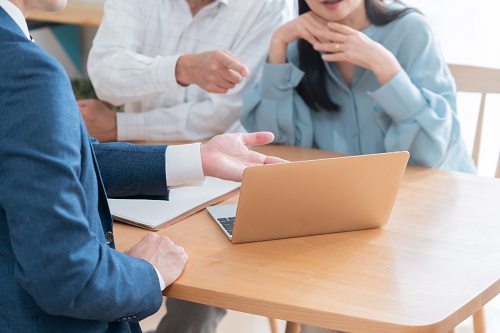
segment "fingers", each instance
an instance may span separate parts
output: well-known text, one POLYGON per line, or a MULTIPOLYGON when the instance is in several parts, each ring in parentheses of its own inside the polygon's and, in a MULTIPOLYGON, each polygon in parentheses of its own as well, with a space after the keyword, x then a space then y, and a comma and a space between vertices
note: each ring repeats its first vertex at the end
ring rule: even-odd
POLYGON ((282 159, 278 157, 272 156, 266 156, 264 160, 263 164, 270 164, 285 163, 289 163, 289 161, 282 159))
POLYGON ((319 52, 322 52, 335 53, 335 54, 346 51, 347 44, 339 43, 340 42, 337 42, 333 43, 318 43, 314 45, 314 49, 319 52))
POLYGON ((147 253, 145 254, 142 253, 144 247, 152 242, 156 242, 159 237, 156 233, 150 232, 149 232, 136 244, 132 247, 124 251, 124 253, 130 255, 130 256, 139 257, 146 260, 147 253))
POLYGON ((187 255, 184 248, 181 246, 176 245, 175 243, 166 236, 159 236, 162 240, 168 242, 172 251, 182 254, 185 254, 187 259, 187 255))
POLYGON ((262 145, 270 143, 274 140, 274 134, 270 132, 266 132, 262 132, 246 133, 242 133, 240 134, 242 138, 243 142, 245 146, 262 145))
POLYGON ((205 88, 206 91, 211 93, 220 94, 225 94, 233 87, 228 88, 219 86, 220 85, 214 84, 208 84, 205 88))
POLYGON ((212 93, 224 94, 243 81, 243 79, 249 75, 249 71, 247 67, 242 64, 228 51, 211 51, 209 57, 212 57, 211 64, 207 73, 205 90, 212 93))
POLYGON ((349 43, 349 38, 358 33, 358 31, 347 26, 339 23, 333 22, 329 22, 325 25, 328 29, 319 30, 317 33, 317 38, 321 40, 313 45, 315 49, 320 52, 339 52, 346 51, 342 48, 343 44, 349 43))
POLYGON ((328 22, 327 25, 328 29, 332 31, 337 32, 344 35, 350 35, 358 32, 358 30, 356 30, 346 25, 335 22, 328 22))
POLYGON ((240 75, 240 74, 233 70, 229 69, 225 69, 221 74, 221 77, 213 87, 211 92, 218 93, 227 93, 227 91, 233 88, 243 80, 243 76, 240 75))
POLYGON ((318 44, 325 44, 342 43, 346 43, 348 38, 348 36, 338 32, 327 30, 322 31, 318 32, 318 38, 320 41, 312 45, 316 46, 318 44))
POLYGON ((305 40, 312 45, 319 42, 324 41, 319 37, 319 33, 322 29, 326 29, 326 26, 321 26, 316 22, 307 16, 304 16, 297 27, 297 33, 301 38, 305 40))
POLYGON ((313 38, 304 38, 313 45, 317 42, 327 42, 328 40, 324 34, 329 31, 326 25, 326 21, 322 20, 316 15, 311 12, 306 13, 308 14, 303 15, 304 27, 308 30, 308 34, 310 34, 313 38))
POLYGON ((167 236, 160 236, 155 233, 149 233, 144 237, 135 245, 124 253, 134 257, 140 258, 149 262, 159 271, 166 285, 169 285, 175 281, 180 275, 188 259, 188 257, 183 247, 175 245, 167 236))
POLYGON ((234 75, 239 74, 241 77, 240 81, 234 83, 238 83, 240 82, 242 78, 246 77, 249 75, 249 71, 247 67, 239 62, 229 51, 224 51, 224 53, 227 57, 222 61, 224 67, 235 73, 234 75))
POLYGON ((228 51, 224 51, 222 54, 220 76, 216 82, 216 86, 215 90, 219 93, 226 93, 230 89, 234 88, 238 84, 242 82, 244 78, 248 76, 249 72, 248 68, 242 64, 228 51))

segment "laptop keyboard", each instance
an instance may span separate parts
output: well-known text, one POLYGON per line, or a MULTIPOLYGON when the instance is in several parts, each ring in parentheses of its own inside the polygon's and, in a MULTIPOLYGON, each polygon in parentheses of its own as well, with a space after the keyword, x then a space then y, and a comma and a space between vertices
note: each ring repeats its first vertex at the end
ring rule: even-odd
POLYGON ((219 218, 217 219, 221 226, 226 230, 228 234, 232 236, 234 223, 235 217, 228 217, 226 218, 219 218))

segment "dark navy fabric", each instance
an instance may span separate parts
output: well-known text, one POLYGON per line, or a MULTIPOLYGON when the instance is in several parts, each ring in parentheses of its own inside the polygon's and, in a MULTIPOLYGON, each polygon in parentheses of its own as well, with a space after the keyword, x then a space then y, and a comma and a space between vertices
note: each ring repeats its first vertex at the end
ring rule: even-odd
POLYGON ((161 305, 162 299, 158 278, 153 266, 143 260, 124 255, 114 249, 114 243, 106 244, 104 235, 112 230, 112 223, 105 192, 114 197, 134 197, 147 196, 165 199, 168 194, 165 177, 165 146, 142 146, 120 143, 100 144, 89 138, 72 92, 70 83, 62 67, 36 44, 28 40, 10 16, 0 6, 0 309, 0 332, 140 332, 138 321, 156 312, 161 305))

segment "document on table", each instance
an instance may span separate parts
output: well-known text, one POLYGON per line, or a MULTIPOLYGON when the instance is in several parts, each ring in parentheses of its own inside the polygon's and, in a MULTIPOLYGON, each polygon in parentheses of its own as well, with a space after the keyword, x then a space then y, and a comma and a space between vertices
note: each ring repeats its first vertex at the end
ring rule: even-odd
POLYGON ((201 186, 193 186, 177 188, 170 190, 169 201, 161 200, 125 199, 108 199, 109 206, 114 220, 130 224, 150 230, 158 230, 177 222, 209 206, 229 198, 237 193, 242 183, 222 180, 217 178, 207 177, 206 183, 201 186))

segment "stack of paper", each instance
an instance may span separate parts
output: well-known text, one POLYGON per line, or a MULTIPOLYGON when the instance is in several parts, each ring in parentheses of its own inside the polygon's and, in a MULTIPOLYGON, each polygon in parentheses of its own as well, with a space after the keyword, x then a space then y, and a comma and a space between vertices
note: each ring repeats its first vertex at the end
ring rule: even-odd
POLYGON ((170 194, 169 201, 159 200, 125 199, 108 199, 111 212, 115 220, 135 225, 150 230, 157 230, 179 221, 205 208, 206 207, 227 199, 237 193, 242 183, 222 180, 217 178, 207 177, 206 183, 201 186, 194 186, 171 189, 170 194))

